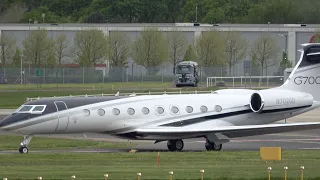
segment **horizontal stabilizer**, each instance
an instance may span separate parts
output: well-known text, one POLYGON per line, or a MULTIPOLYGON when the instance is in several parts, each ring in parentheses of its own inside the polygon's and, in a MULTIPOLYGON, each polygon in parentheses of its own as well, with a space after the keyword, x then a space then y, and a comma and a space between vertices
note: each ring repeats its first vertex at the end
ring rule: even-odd
POLYGON ((169 136, 175 135, 179 136, 200 135, 204 135, 212 133, 221 133, 231 138, 234 137, 250 136, 257 135, 270 134, 287 132, 296 131, 315 129, 320 128, 320 122, 311 122, 309 123, 299 123, 277 124, 256 125, 236 126, 217 126, 216 128, 212 128, 208 129, 204 127, 205 128, 201 128, 183 127, 162 127, 146 128, 138 129, 135 131, 139 134, 148 135, 171 135, 169 136))

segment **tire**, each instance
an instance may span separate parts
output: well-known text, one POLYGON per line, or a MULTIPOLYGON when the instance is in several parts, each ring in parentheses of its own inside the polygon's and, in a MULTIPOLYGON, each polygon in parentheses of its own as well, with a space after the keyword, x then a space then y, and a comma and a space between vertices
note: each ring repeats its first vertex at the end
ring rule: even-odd
POLYGON ((176 140, 175 143, 175 147, 177 151, 182 151, 182 150, 184 146, 184 142, 181 140, 176 140))
POLYGON ((220 151, 222 148, 222 144, 208 143, 206 143, 205 147, 207 151, 220 151))
POLYGON ((222 148, 222 144, 216 145, 218 144, 214 144, 214 147, 215 151, 220 151, 222 148))
POLYGON ((171 151, 182 151, 183 147, 184 147, 184 143, 183 140, 169 140, 167 144, 168 150, 171 151))
POLYGON ((26 147, 21 147, 20 146, 19 151, 21 154, 25 154, 28 153, 28 148, 26 147))

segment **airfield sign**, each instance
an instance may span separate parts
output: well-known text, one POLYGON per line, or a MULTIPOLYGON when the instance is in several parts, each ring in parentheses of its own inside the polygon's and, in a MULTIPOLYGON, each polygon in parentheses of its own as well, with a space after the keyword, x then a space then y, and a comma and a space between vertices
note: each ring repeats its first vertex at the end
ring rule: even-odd
POLYGON ((43 73, 42 69, 38 69, 37 72, 37 76, 42 76, 43 74, 43 73))

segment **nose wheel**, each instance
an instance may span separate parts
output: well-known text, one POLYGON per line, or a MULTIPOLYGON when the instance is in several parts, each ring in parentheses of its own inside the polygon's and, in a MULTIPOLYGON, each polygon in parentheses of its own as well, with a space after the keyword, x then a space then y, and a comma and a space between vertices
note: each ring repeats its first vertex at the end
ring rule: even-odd
POLYGON ((20 153, 23 154, 28 153, 28 147, 20 147, 19 150, 20 153))
POLYGON ((183 140, 179 139, 180 140, 170 140, 167 142, 167 146, 170 152, 171 151, 182 151, 183 147, 184 147, 184 143, 183 140))
POLYGON ((25 134, 24 139, 21 143, 20 145, 22 146, 19 148, 19 153, 24 154, 28 153, 28 147, 27 147, 31 141, 33 136, 31 135, 26 135, 25 134))

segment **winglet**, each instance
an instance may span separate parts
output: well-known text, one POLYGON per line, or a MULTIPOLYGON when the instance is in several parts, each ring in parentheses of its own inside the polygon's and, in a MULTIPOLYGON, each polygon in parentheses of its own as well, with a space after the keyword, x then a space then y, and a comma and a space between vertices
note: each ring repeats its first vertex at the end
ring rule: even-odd
POLYGON ((119 91, 114 95, 117 97, 119 96, 119 91))

